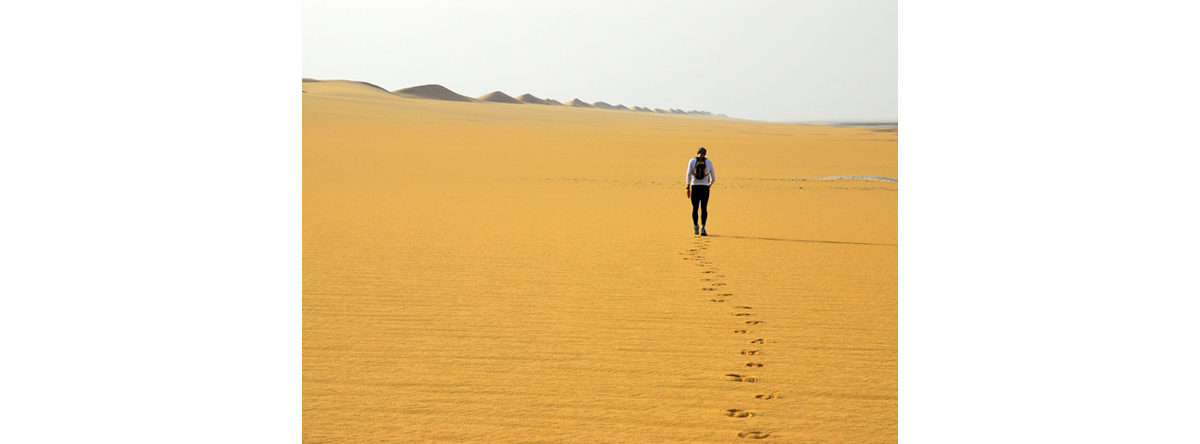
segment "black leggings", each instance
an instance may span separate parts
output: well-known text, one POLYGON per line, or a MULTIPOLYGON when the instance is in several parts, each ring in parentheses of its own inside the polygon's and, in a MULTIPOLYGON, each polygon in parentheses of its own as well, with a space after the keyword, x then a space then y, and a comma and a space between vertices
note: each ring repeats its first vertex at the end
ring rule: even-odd
POLYGON ((692 216, 694 226, 697 225, 698 214, 696 210, 700 209, 701 213, 699 217, 700 224, 706 225, 707 215, 708 217, 707 207, 710 191, 709 186, 703 185, 692 185, 691 190, 692 216))

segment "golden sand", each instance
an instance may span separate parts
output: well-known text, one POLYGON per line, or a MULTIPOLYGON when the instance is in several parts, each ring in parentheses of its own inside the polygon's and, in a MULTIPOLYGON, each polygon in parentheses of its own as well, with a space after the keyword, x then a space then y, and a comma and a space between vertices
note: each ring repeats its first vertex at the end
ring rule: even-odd
POLYGON ((303 433, 305 442, 653 443, 766 442, 896 442, 897 434, 897 184, 885 181, 788 179, 848 175, 897 177, 897 134, 868 128, 764 123, 722 118, 526 104, 408 99, 356 82, 326 81, 303 83, 303 433), (699 146, 707 147, 716 172, 707 237, 694 236, 683 181, 687 161, 699 146))

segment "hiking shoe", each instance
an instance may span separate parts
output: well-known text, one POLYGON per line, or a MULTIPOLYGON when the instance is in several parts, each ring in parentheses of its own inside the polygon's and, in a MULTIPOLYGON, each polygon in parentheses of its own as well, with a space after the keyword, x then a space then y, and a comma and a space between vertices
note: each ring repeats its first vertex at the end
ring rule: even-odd
POLYGON ((701 228, 699 232, 700 235, 703 236, 707 236, 707 233, 705 229, 703 228, 701 228))
POLYGON ((694 231, 696 235, 698 235, 700 234, 700 230, 699 226, 694 226, 694 231))

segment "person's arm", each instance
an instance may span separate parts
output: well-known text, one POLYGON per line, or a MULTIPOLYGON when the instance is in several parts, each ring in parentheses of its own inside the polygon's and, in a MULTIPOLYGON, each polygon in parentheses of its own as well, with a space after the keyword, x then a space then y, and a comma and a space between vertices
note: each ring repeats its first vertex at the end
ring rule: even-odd
POLYGON ((688 169, 685 175, 685 184, 689 189, 692 184, 693 180, 693 173, 696 163, 697 159, 695 158, 688 161, 688 169))
POLYGON ((715 184, 715 172, 714 167, 712 162, 706 160, 707 164, 707 168, 709 177, 709 185, 710 187, 715 184))
POLYGON ((694 158, 688 161, 688 169, 685 175, 685 184, 687 191, 687 196, 690 200, 690 186, 692 182, 692 172, 695 166, 696 158, 694 158))

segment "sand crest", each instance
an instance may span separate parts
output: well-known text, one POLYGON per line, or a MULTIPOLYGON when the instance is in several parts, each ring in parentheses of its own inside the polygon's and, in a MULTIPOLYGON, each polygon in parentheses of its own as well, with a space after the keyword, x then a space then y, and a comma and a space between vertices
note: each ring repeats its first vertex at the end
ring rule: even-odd
POLYGON ((479 97, 478 100, 489 102, 520 104, 525 103, 512 97, 500 91, 495 91, 479 97))
POLYGON ((592 105, 577 98, 565 103, 565 105, 574 107, 587 108, 593 108, 592 105))
POLYGON ((535 96, 531 94, 526 93, 516 97, 516 99, 524 103, 539 104, 549 104, 544 100, 540 99, 535 96))
POLYGON ((401 97, 451 101, 470 102, 475 101, 475 99, 458 94, 440 85, 431 84, 399 89, 391 93, 401 97))

